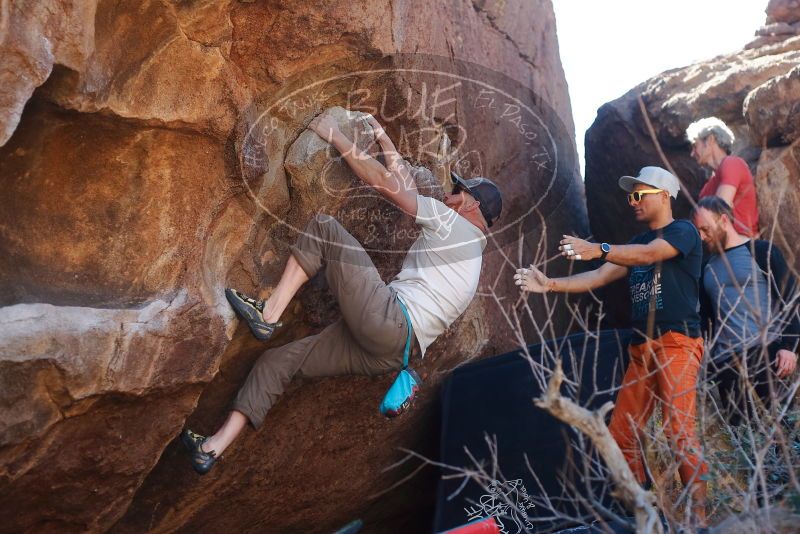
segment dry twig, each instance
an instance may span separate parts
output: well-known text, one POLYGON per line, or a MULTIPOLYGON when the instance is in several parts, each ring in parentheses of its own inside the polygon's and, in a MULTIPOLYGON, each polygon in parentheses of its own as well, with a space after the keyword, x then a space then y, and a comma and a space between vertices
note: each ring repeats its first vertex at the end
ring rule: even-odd
POLYGON ((651 492, 644 490, 636 480, 621 451, 605 423, 605 416, 613 407, 613 403, 608 402, 596 412, 587 410, 561 394, 560 390, 564 377, 560 359, 556 364, 556 368, 548 383, 548 387, 544 395, 534 401, 537 406, 549 412, 555 417, 581 431, 589 437, 606 463, 616 486, 617 497, 635 514, 637 532, 648 534, 661 534, 663 530, 657 511, 654 505, 655 497, 651 492))

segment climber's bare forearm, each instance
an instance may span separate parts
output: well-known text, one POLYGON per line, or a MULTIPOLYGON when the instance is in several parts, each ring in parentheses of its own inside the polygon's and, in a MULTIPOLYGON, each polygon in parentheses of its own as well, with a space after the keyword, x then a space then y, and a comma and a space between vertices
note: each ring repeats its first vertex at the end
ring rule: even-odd
POLYGON ((397 151, 392 141, 387 136, 383 136, 380 143, 387 165, 387 170, 394 175, 395 178, 401 180, 401 186, 415 195, 417 194, 416 183, 411 172, 410 168, 402 157, 397 151))
MULTIPOLYGON (((405 179, 411 176, 411 172, 391 139, 386 132, 383 126, 372 115, 366 115, 366 123, 372 128, 375 138, 379 145, 385 161, 387 169, 391 172, 401 172, 400 178, 405 179)), ((414 181, 412 180, 405 182, 410 186, 414 185, 414 181)))
POLYGON ((396 152, 389 151, 383 150, 383 152, 386 162, 388 170, 392 172, 400 171, 404 173, 404 175, 410 175, 410 171, 404 161, 402 157, 396 152))
POLYGON ((357 147, 353 142, 340 132, 336 132, 332 135, 331 144, 338 150, 357 177, 367 184, 373 187, 382 185, 383 179, 383 175, 389 171, 378 161, 357 147))
POLYGON ((384 134, 378 141, 381 148, 384 153, 392 153, 397 155, 397 150, 393 142, 388 135, 384 134))
POLYGON ((394 144, 388 136, 384 134, 379 141, 379 144, 382 152, 386 159, 388 168, 393 170, 393 167, 398 167, 405 166, 402 158, 398 152, 394 144))
POLYGON ((330 141, 340 153, 358 178, 375 189, 405 212, 415 217, 417 208, 416 196, 417 192, 415 184, 409 174, 405 173, 396 166, 392 172, 377 160, 359 148, 341 132, 335 132, 330 141))

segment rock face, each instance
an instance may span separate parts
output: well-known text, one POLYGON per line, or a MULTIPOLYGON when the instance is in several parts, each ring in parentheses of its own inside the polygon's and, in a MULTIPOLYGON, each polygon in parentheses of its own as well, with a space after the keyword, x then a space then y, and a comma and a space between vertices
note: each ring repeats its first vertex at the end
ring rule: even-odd
POLYGON ((800 1, 796 0, 770 0, 766 9, 767 15, 767 24, 779 22, 789 23, 800 22, 800 1))
POLYGON ((3 13, 2 34, 0 34, 0 55, 3 59, 0 72, 0 145, 6 143, 19 123, 25 103, 30 99, 34 90, 48 78, 56 64, 75 71, 83 70, 94 46, 93 39, 96 6, 97 2, 51 2, 45 3, 29 2, 23 3, 4 0, 1 5, 3 13))
MULTIPOLYGON (((550 1, 456 2, 425 6, 396 2, 70 1, 0 2, 0 184, 0 448, 0 532, 158 532, 189 531, 328 532, 358 516, 372 532, 413 532, 427 529, 437 473, 431 468, 394 489, 417 465, 387 469, 409 449, 435 457, 437 384, 449 370, 470 359, 509 349, 518 343, 502 314, 513 309, 519 293, 510 281, 513 268, 553 249, 561 232, 587 232, 582 185, 576 169, 569 101, 557 49, 550 1), (314 278, 283 317, 286 327, 265 346, 255 341, 226 304, 222 289, 232 286, 263 297, 276 284, 296 234, 314 212, 333 213, 363 243, 387 281, 399 270, 405 251, 415 238, 415 225, 373 191, 364 189, 335 151, 305 127, 313 116, 326 108, 365 152, 377 154, 372 131, 362 118, 368 111, 380 119, 408 161, 421 192, 440 196, 446 169, 495 178, 506 195, 502 220, 492 230, 478 297, 456 324, 432 346, 418 368, 427 384, 414 411, 391 422, 379 416, 376 408, 392 377, 345 377, 294 385, 269 415, 262 432, 246 431, 211 474, 199 480, 173 440, 185 423, 202 432, 212 432, 226 415, 226 406, 261 352, 319 330, 338 315, 327 288, 314 278)), ((566 317, 556 316, 556 328, 565 327, 566 317)))
POLYGON ((800 65, 784 75, 778 76, 757 87, 749 93, 744 102, 744 117, 750 129, 751 137, 760 144, 777 145, 791 144, 792 140, 800 138, 800 65))
MULTIPOLYGON (((800 36, 786 34, 765 39, 760 36, 741 51, 665 72, 640 84, 620 98, 601 107, 595 121, 586 134, 586 187, 588 212, 593 235, 598 239, 610 242, 625 242, 642 229, 636 225, 624 196, 615 183, 621 175, 635 175, 643 165, 665 166, 648 131, 638 99, 641 95, 661 148, 683 183, 683 192, 673 206, 678 217, 687 217, 691 207, 688 196, 695 198, 710 173, 698 167, 690 155, 691 148, 683 135, 689 123, 702 117, 715 116, 726 122, 736 135, 733 153, 748 161, 755 177, 760 209, 760 226, 766 239, 774 235, 788 258, 800 267, 789 238, 797 228, 797 189, 800 178, 793 155, 797 155, 800 91, 800 36)), ((626 324, 629 306, 623 281, 607 292, 605 301, 613 324, 626 324)), ((793 23, 800 20, 800 4, 793 1, 770 1, 767 9, 768 23, 793 23)))

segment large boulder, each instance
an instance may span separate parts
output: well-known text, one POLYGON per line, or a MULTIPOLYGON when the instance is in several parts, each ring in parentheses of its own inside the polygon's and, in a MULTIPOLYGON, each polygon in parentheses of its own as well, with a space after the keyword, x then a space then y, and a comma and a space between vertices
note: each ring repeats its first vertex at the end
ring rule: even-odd
MULTIPOLYGON (((217 531, 326 532, 358 516, 375 532, 418 532, 429 526, 436 472, 429 468, 409 483, 400 484, 418 466, 410 463, 388 470, 408 449, 436 456, 436 387, 449 370, 466 361, 514 347, 520 339, 506 321, 521 305, 510 275, 519 264, 552 253, 561 233, 587 231, 582 182, 577 174, 569 102, 557 50, 553 13, 549 0, 411 5, 398 2, 119 2, 48 2, 2 2, 0 118, 0 250, 0 496, 0 532, 133 532, 207 529, 217 531), (222 292, 229 285, 262 297, 277 283, 291 245, 313 213, 335 214, 368 250, 387 281, 399 270, 404 254, 416 236, 414 223, 373 191, 365 190, 333 148, 306 128, 313 116, 325 109, 366 152, 377 154, 372 131, 361 118, 369 111, 386 124, 424 194, 442 195, 448 167, 497 180, 506 195, 502 220, 492 229, 478 296, 457 323, 432 346, 418 368, 427 384, 414 411, 391 422, 378 415, 377 404, 393 377, 345 377, 294 385, 269 415, 262 432, 246 431, 211 474, 199 480, 173 439, 187 422, 198 431, 211 432, 224 418, 228 403, 262 351, 316 332, 337 317, 336 303, 318 278, 304 288, 284 315, 285 328, 266 345, 256 342, 228 307, 222 292)), ((561 311, 547 327, 566 330, 570 317, 561 311)))
POLYGON ((6 143, 18 125, 25 105, 32 95, 34 90, 46 81, 56 65, 75 71, 84 70, 88 58, 94 50, 94 29, 96 1, 74 2, 29 2, 23 3, 3 0, 0 4, 3 14, 2 29, 0 33, 0 112, 0 146, 6 143))
MULTIPOLYGON (((747 161, 756 178, 760 210, 760 224, 765 236, 772 235, 775 220, 773 206, 783 203, 783 211, 790 212, 797 208, 790 197, 763 184, 762 177, 778 171, 763 171, 760 162, 785 161, 791 150, 777 148, 791 143, 797 136, 797 70, 800 66, 800 38, 791 34, 752 42, 740 51, 665 72, 643 82, 618 99, 601 106, 595 121, 586 134, 586 187, 588 212, 592 234, 599 240, 623 243, 645 228, 636 223, 617 182, 619 176, 636 174, 645 165, 672 166, 681 180, 683 192, 673 206, 677 217, 688 217, 694 199, 710 174, 707 169, 699 168, 690 155, 691 148, 685 137, 685 127, 699 118, 715 116, 725 121, 737 137, 732 152, 747 161), (765 143, 776 147, 776 152, 761 154, 765 143), (651 122, 655 139, 648 128, 646 118, 651 122)), ((603 294, 611 325, 626 325, 630 308, 624 280, 603 294)), ((792 2, 771 2, 769 10, 784 23, 790 19, 789 13, 795 13, 792 2)), ((793 227, 785 212, 778 221, 788 225, 783 232, 793 227)))
POLYGON ((800 22, 800 1, 796 0, 769 0, 766 10, 767 16, 767 23, 783 22, 788 23, 800 22))
POLYGON ((747 45, 746 48, 756 48, 768 44, 778 43, 790 37, 800 35, 800 1, 796 0, 770 0, 766 9, 767 17, 765 24, 756 31, 757 38, 747 45))
POLYGON ((774 77, 750 92, 744 102, 744 115, 751 132, 751 136, 758 144, 783 145, 789 144, 800 137, 800 65, 783 75, 774 77))

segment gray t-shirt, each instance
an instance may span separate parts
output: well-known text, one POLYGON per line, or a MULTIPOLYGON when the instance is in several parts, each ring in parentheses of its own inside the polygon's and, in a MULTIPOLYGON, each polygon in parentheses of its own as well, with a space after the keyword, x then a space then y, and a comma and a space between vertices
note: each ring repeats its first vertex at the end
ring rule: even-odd
POLYGON ((463 313, 476 293, 480 276, 483 250, 486 244, 486 238, 482 231, 466 219, 441 202, 432 198, 419 195, 417 199, 417 211, 416 222, 421 228, 421 233, 405 257, 401 272, 389 285, 397 291, 401 300, 408 309, 412 325, 423 356, 427 347, 463 313))
POLYGON ((726 250, 724 254, 711 256, 703 272, 703 285, 711 303, 716 318, 717 330, 716 342, 713 348, 712 357, 716 362, 723 362, 731 357, 733 353, 742 353, 761 342, 762 327, 768 326, 766 340, 768 344, 780 336, 770 316, 770 290, 766 276, 759 268, 751 253, 749 241, 743 244, 726 250))

